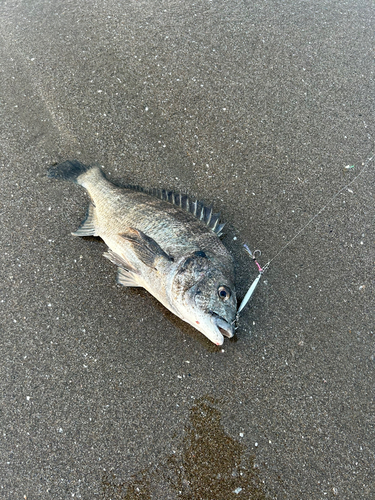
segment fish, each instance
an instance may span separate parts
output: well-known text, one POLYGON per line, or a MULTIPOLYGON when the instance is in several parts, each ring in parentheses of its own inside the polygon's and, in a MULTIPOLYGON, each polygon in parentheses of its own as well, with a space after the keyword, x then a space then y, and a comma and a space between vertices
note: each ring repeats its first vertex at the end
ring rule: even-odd
POLYGON ((132 185, 122 187, 111 182, 100 167, 85 165, 75 159, 50 166, 47 177, 72 181, 87 190, 90 200, 86 218, 72 235, 77 236, 99 236, 109 248, 103 255, 117 266, 117 283, 126 287, 143 287, 171 312, 189 324, 218 346, 224 344, 224 337, 233 338, 237 306, 235 283, 234 259, 220 239, 224 225, 220 220, 220 213, 214 213, 212 208, 186 195, 162 189, 146 189, 132 185))

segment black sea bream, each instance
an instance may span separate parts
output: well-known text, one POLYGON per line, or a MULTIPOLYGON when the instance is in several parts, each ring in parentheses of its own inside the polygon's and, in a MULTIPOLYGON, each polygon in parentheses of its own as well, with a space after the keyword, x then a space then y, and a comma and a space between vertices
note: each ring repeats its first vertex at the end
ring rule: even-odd
POLYGON ((234 263, 232 257, 219 238, 223 225, 219 223, 219 215, 212 212, 212 208, 205 207, 201 202, 191 201, 188 197, 163 190, 145 190, 135 187, 120 188, 107 180, 100 168, 86 166, 77 161, 69 161, 51 167, 48 173, 49 177, 72 180, 86 189, 91 199, 86 219, 73 235, 78 236, 100 236, 109 247, 104 256, 118 266, 117 283, 131 287, 143 287, 173 313, 202 333, 216 345, 222 345, 225 337, 233 337, 233 323, 235 319, 237 308, 234 280, 234 263))

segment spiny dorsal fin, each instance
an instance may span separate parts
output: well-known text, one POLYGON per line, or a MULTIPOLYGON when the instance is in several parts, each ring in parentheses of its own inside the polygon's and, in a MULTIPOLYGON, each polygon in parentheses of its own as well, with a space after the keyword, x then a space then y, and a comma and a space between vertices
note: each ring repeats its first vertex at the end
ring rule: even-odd
POLYGON ((153 188, 146 188, 136 185, 127 185, 126 188, 145 193, 177 206, 183 210, 185 210, 190 213, 203 222, 214 232, 220 237, 222 233, 225 223, 220 224, 220 213, 213 213, 213 210, 211 206, 207 206, 201 201, 196 200, 194 201, 187 195, 181 193, 177 193, 163 189, 153 188))

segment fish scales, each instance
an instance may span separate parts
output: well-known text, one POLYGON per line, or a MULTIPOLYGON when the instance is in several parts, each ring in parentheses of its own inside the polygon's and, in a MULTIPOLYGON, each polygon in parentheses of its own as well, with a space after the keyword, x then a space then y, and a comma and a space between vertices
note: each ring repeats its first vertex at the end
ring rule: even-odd
POLYGON ((226 337, 234 336, 233 325, 237 308, 234 281, 234 267, 233 258, 220 240, 217 233, 223 227, 218 225, 219 214, 213 214, 212 208, 200 206, 200 212, 195 216, 191 213, 190 206, 194 212, 197 206, 190 203, 186 196, 166 194, 172 203, 139 189, 118 187, 107 179, 100 168, 86 166, 77 161, 70 161, 50 167, 49 177, 71 180, 85 188, 91 199, 87 218, 73 235, 80 236, 94 235, 101 237, 109 247, 104 255, 118 266, 117 280, 123 286, 142 286, 172 312, 197 329, 217 345, 221 345, 226 337))

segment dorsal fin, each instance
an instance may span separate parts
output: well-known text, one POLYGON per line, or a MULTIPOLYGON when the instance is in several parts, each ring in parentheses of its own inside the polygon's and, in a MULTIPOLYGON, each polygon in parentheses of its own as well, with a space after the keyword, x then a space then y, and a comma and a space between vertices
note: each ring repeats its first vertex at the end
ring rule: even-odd
POLYGON ((201 201, 191 199, 189 196, 181 193, 177 193, 163 189, 153 188, 146 188, 136 185, 126 185, 126 189, 131 189, 135 191, 140 191, 170 203, 177 206, 183 210, 185 210, 190 213, 198 219, 203 222, 214 232, 220 237, 224 233, 222 233, 225 223, 220 223, 220 213, 213 213, 212 206, 207 206, 201 201))

